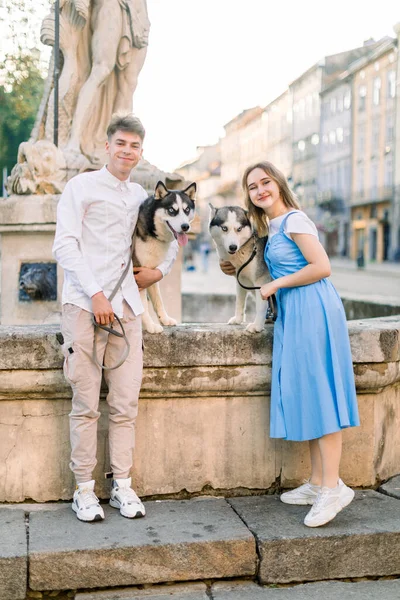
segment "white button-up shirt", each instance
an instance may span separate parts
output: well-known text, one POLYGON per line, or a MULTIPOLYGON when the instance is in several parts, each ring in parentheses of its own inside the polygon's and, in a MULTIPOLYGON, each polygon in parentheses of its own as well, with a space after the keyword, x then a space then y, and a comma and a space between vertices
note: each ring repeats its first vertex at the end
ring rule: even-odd
MULTIPOLYGON (((64 281, 62 297, 62 303, 72 303, 92 313, 91 297, 102 290, 108 298, 130 259, 132 235, 137 222, 139 207, 148 195, 139 184, 127 181, 121 181, 110 173, 105 165, 101 170, 78 175, 68 182, 58 203, 56 232, 53 247, 53 255, 64 270, 64 281)), ((114 311, 119 317, 123 316, 122 301, 126 300, 136 315, 142 314, 143 308, 133 272, 130 268, 121 288, 112 301, 114 311)), ((175 240, 170 246, 166 258, 158 267, 163 276, 170 272, 178 251, 178 245, 175 240)))

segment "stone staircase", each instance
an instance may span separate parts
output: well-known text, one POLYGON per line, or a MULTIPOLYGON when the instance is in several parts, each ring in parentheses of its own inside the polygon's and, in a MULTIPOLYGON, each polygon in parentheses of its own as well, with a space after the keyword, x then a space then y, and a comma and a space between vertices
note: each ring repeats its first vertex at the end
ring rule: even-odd
MULTIPOLYGON (((146 519, 124 520, 117 511, 105 504, 106 521, 89 524, 79 522, 67 503, 36 505, 3 505, 0 509, 0 600, 18 600, 57 597, 56 590, 69 590, 68 596, 77 600, 206 600, 286 600, 342 599, 366 600, 379 597, 383 600, 400 600, 400 475, 376 492, 371 490, 357 491, 355 501, 327 526, 315 529, 308 529, 301 523, 309 507, 288 506, 281 503, 277 495, 251 496, 232 498, 205 497, 186 500, 146 501, 146 519)), ((58 598, 66 598, 65 592, 59 592, 58 598)))

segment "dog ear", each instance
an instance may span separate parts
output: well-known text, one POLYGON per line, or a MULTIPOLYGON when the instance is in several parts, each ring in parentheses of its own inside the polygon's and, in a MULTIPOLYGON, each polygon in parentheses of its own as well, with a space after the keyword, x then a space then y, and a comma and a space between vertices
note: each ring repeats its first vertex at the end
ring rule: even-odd
POLYGON ((212 203, 208 203, 208 204, 210 208, 210 221, 214 218, 217 211, 217 208, 213 206, 213 204, 212 203))
POLYGON ((185 189, 183 191, 190 199, 194 201, 195 199, 195 195, 197 188, 197 186, 195 182, 194 182, 191 184, 185 189))
POLYGON ((158 181, 157 185, 156 185, 154 197, 158 200, 162 200, 169 192, 165 185, 162 181, 158 181))

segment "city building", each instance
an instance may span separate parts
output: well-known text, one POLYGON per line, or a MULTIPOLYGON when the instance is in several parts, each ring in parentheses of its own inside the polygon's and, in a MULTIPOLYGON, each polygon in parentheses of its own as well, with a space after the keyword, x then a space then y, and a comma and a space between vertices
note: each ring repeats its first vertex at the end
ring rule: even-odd
POLYGON ((397 40, 385 38, 373 52, 357 62, 353 68, 353 111, 352 134, 353 139, 351 219, 353 232, 351 250, 351 256, 360 260, 381 262, 390 259, 391 226, 390 217, 393 211, 394 193, 394 173, 396 82, 397 56, 397 40))
POLYGON ((290 84, 289 89, 291 94, 293 111, 292 130, 293 164, 293 187, 298 197, 302 207, 313 220, 323 228, 324 224, 322 220, 323 214, 318 208, 318 183, 319 150, 320 138, 320 94, 322 90, 337 78, 354 61, 365 54, 368 50, 367 46, 354 49, 326 57, 315 64, 290 84))

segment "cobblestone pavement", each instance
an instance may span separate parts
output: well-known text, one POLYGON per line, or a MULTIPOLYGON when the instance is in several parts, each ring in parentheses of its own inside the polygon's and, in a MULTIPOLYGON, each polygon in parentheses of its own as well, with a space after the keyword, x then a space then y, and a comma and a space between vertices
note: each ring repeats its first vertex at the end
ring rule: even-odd
MULTIPOLYGON (((332 270, 331 279, 340 295, 373 301, 398 304, 400 300, 400 264, 389 263, 377 264, 369 264, 363 269, 358 269, 353 260, 334 258, 331 260, 332 270)), ((220 294, 235 294, 235 278, 224 275, 220 270, 216 253, 212 252, 209 258, 208 271, 204 272, 199 254, 195 254, 195 261, 196 271, 182 270, 182 292, 205 294, 211 293, 220 294)))

